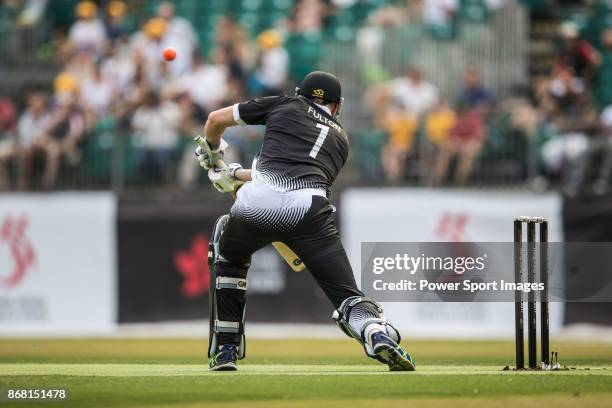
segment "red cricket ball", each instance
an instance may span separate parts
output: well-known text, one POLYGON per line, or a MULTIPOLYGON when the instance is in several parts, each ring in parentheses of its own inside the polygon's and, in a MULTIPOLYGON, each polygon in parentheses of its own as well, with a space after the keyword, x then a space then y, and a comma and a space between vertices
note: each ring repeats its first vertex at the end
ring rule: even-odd
POLYGON ((163 50, 163 56, 166 61, 171 61, 175 59, 177 54, 175 49, 171 47, 168 47, 163 50))

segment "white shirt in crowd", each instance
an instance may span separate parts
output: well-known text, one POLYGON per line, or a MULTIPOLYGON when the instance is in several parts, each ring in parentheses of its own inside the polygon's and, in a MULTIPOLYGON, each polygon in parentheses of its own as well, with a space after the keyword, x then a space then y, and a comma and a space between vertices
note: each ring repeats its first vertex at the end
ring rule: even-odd
POLYGON ((99 54, 102 52, 106 39, 106 31, 103 22, 96 18, 97 19, 85 20, 77 20, 71 27, 69 31, 69 40, 78 50, 90 50, 99 54))
POLYGON ((21 116, 18 122, 18 143, 23 146, 31 145, 35 140, 42 135, 49 123, 50 117, 49 113, 45 112, 37 116, 35 116, 28 108, 21 116))
POLYGON ((179 108, 174 102, 166 101, 155 107, 142 106, 135 111, 132 120, 132 125, 135 130, 144 148, 153 150, 164 149, 172 149, 175 147, 179 137, 178 129, 181 116, 179 108))
POLYGON ((133 52, 136 53, 144 59, 144 74, 147 81, 155 86, 159 86, 162 81, 162 76, 161 65, 163 61, 163 51, 165 47, 163 42, 154 40, 150 38, 140 31, 133 34, 130 41, 130 46, 133 52))
POLYGON ((391 95, 402 107, 412 114, 418 117, 422 116, 429 110, 433 108, 438 101, 439 93, 438 88, 423 79, 417 82, 405 77, 393 79, 389 84, 391 95))
POLYGON ((200 106, 208 110, 215 108, 224 99, 228 92, 227 85, 227 79, 228 75, 225 67, 219 65, 205 64, 200 64, 194 71, 183 76, 179 80, 179 89, 186 91, 194 102, 200 106))
POLYGON ((612 105, 610 105, 603 109, 602 114, 601 112, 600 118, 601 122, 607 127, 611 129, 612 129, 612 105))
POLYGON ((287 79, 289 63, 289 55, 285 48, 281 47, 277 47, 264 51, 261 57, 261 63, 255 74, 259 80, 265 87, 275 89, 281 88, 284 86, 287 79))
POLYGON ((136 68, 131 56, 131 51, 129 46, 123 46, 111 58, 104 60, 101 67, 102 75, 113 83, 113 87, 119 92, 124 94, 133 80, 136 68))
POLYGON ((103 117, 108 113, 114 94, 114 87, 112 82, 108 79, 102 78, 98 79, 90 77, 83 82, 80 87, 80 94, 81 100, 86 107, 90 109, 99 117, 103 117))
POLYGON ((423 18, 426 23, 433 25, 447 25, 450 21, 450 15, 449 13, 457 11, 459 4, 458 0, 425 0, 423 7, 423 18))

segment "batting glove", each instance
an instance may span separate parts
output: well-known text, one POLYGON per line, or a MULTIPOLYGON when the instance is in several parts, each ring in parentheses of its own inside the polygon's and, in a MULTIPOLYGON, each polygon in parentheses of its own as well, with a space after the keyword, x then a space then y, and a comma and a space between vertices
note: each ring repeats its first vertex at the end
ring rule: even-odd
POLYGON ((200 166, 206 170, 217 167, 219 162, 222 161, 224 155, 224 151, 221 144, 213 149, 212 147, 205 138, 201 138, 202 141, 195 151, 195 154, 199 162, 200 166))
POLYGON ((241 181, 236 178, 236 171, 243 169, 243 166, 239 163, 232 163, 228 165, 227 170, 228 175, 234 180, 237 181, 241 181))
POLYGON ((235 172, 243 167, 239 164, 235 162, 228 166, 221 161, 219 163, 219 167, 213 167, 208 170, 208 176, 215 189, 223 193, 231 192, 235 191, 240 183, 242 183, 235 178, 235 172))

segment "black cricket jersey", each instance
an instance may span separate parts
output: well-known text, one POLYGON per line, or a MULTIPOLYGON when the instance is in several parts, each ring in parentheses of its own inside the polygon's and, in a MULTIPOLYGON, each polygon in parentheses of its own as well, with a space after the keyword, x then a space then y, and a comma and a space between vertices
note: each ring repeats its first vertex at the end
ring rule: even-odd
POLYGON ((234 105, 233 110, 234 120, 241 125, 266 125, 264 139, 253 176, 254 181, 261 180, 277 191, 287 191, 308 188, 322 188, 328 191, 347 160, 349 149, 347 134, 336 119, 308 99, 301 96, 294 97, 286 96, 273 96, 258 98, 234 105))

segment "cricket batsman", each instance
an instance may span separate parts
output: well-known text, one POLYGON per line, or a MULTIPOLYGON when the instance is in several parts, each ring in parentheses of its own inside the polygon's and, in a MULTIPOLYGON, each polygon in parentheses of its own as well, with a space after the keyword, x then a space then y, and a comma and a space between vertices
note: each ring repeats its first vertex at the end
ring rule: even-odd
POLYGON ((211 330, 209 344, 210 370, 237 370, 236 361, 245 357, 244 319, 247 278, 251 254, 277 240, 285 243, 299 256, 336 309, 332 317, 345 334, 359 341, 368 356, 388 365, 391 371, 412 371, 416 368, 411 356, 400 347, 400 334, 385 317, 379 304, 362 293, 357 287, 351 267, 331 215, 334 211, 328 200, 331 186, 347 160, 349 149, 348 136, 337 119, 343 101, 340 81, 330 73, 316 71, 306 75, 294 96, 275 96, 258 98, 213 111, 204 126, 204 137, 196 151, 201 167, 209 170, 209 177, 217 189, 223 192, 233 192, 239 182, 245 182, 237 192, 237 198, 229 214, 220 218, 215 225, 211 240, 214 284, 211 284, 211 330), (265 125, 264 141, 256 163, 250 171, 235 163, 226 166, 222 161, 224 145, 221 137, 225 129, 237 125, 265 125))

